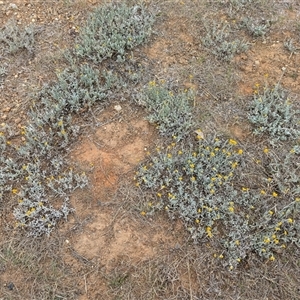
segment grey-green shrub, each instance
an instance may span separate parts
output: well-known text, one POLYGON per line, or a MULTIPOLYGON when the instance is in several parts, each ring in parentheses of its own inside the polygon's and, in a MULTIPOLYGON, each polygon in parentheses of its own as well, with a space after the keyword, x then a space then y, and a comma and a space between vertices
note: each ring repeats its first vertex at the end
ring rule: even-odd
POLYGON ((154 21, 153 15, 142 5, 129 6, 125 3, 116 3, 112 2, 98 7, 89 17, 86 26, 82 28, 75 48, 75 52, 79 57, 86 58, 96 63, 100 62, 107 58, 110 58, 114 56, 119 60, 125 59, 124 58, 126 50, 131 50, 138 45, 142 44, 151 34, 151 27, 154 21))
POLYGON ((146 89, 144 95, 143 102, 149 112, 147 119, 152 123, 156 124, 159 132, 161 135, 170 137, 175 136, 180 139, 189 134, 194 123, 192 115, 192 107, 194 98, 194 94, 192 90, 187 90, 175 93, 170 90, 163 84, 159 85, 152 81, 146 89))
POLYGON ((250 107, 250 111, 248 116, 250 121, 254 126, 254 134, 258 135, 264 133, 270 135, 271 139, 284 141, 290 139, 295 139, 299 137, 300 133, 299 115, 300 111, 294 108, 289 97, 289 93, 279 85, 275 85, 274 88, 265 88, 262 93, 254 94, 250 107))

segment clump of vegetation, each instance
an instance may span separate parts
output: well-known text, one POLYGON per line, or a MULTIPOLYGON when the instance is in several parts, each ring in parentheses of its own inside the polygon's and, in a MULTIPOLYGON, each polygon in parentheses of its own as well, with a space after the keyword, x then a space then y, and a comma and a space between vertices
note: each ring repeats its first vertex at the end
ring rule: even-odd
POLYGON ((166 148, 157 148, 157 153, 150 156, 148 162, 141 166, 135 176, 136 186, 153 192, 153 200, 147 204, 142 214, 151 214, 156 210, 165 210, 171 218, 180 218, 195 241, 199 242, 209 240, 218 245, 220 251, 214 256, 231 269, 235 267, 253 251, 259 255, 271 261, 275 260, 276 254, 282 252, 290 242, 299 245, 300 239, 299 215, 300 199, 299 149, 297 147, 279 158, 268 149, 264 149, 264 154, 270 161, 260 174, 263 179, 260 184, 242 183, 244 169, 250 170, 243 150, 234 139, 227 140, 221 137, 211 137, 204 140, 199 136, 199 143, 187 146, 182 143, 172 143, 166 148))
POLYGON ((269 30, 271 26, 271 21, 269 20, 259 20, 252 18, 243 18, 241 22, 241 26, 246 28, 250 35, 256 38, 257 37, 264 37, 269 30))
POLYGON ((17 25, 15 20, 9 20, 0 30, 0 49, 6 53, 12 54, 24 49, 31 53, 33 52, 34 48, 35 39, 35 35, 37 31, 34 25, 30 25, 23 28, 17 25))
POLYGON ((278 140, 283 141, 290 139, 295 139, 299 137, 300 133, 299 115, 300 111, 293 108, 293 106, 289 97, 289 93, 278 84, 271 88, 265 88, 261 94, 258 90, 254 93, 253 100, 251 104, 249 115, 249 121, 255 126, 254 133, 256 135, 267 133, 274 141, 278 140))
POLYGON ((182 139, 184 136, 188 135, 193 125, 192 108, 192 102, 194 98, 194 94, 192 90, 185 90, 180 93, 175 94, 163 84, 159 86, 155 81, 151 81, 148 87, 145 91, 144 99, 143 99, 147 109, 149 111, 148 120, 152 123, 156 124, 157 128, 161 135, 166 136, 176 136, 178 140, 182 139))
POLYGON ((87 22, 86 26, 82 29, 76 46, 75 53, 80 57, 86 58, 96 63, 103 61, 104 59, 116 56, 118 60, 124 60, 126 50, 130 50, 144 42, 151 35, 151 27, 154 21, 153 17, 146 9, 143 5, 128 6, 126 3, 109 3, 98 8, 91 14, 87 22))
POLYGON ((204 25, 206 30, 206 35, 201 38, 203 45, 207 48, 219 59, 227 61, 231 61, 235 55, 244 52, 248 50, 248 43, 243 40, 234 37, 232 29, 228 23, 224 24, 218 24, 214 22, 211 24, 206 24, 204 21, 204 25))
MULTIPOLYGON (((66 149, 79 133, 80 127, 74 123, 73 118, 75 114, 80 114, 87 111, 92 113, 91 109, 96 103, 105 107, 111 95, 116 93, 123 85, 120 78, 116 76, 109 70, 101 72, 87 64, 79 64, 77 56, 68 51, 65 58, 69 62, 70 66, 59 73, 55 82, 45 85, 37 94, 30 108, 29 119, 26 125, 22 127, 20 132, 16 133, 10 126, 6 125, 0 128, 0 204, 6 199, 11 199, 17 201, 13 212, 16 219, 16 227, 26 230, 28 235, 33 236, 49 235, 59 220, 66 219, 73 210, 70 206, 69 196, 75 189, 85 187, 88 183, 87 174, 75 172, 64 156, 66 149)), ((108 4, 97 9, 91 16, 87 25, 80 36, 80 42, 76 48, 76 54, 83 57, 87 57, 95 62, 99 62, 116 54, 123 58, 126 50, 142 43, 149 34, 153 20, 152 16, 146 12, 142 6, 129 7, 124 4, 108 4)), ((21 32, 14 22, 6 25, 0 36, 0 42, 9 47, 8 52, 12 53, 22 48, 33 51, 34 31, 32 27, 27 27, 21 32)), ((0 74, 5 76, 5 68, 0 74)))

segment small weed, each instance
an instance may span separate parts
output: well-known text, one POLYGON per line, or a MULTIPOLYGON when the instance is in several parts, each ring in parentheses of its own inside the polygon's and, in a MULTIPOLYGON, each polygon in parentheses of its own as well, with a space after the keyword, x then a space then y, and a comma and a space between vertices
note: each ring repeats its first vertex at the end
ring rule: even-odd
POLYGON ((284 48, 290 52, 291 54, 295 54, 298 49, 295 45, 294 42, 294 40, 292 39, 288 39, 284 41, 284 48))
POLYGON ((10 20, 5 24, 3 28, 0 29, 0 50, 2 47, 5 53, 13 54, 23 49, 27 50, 30 54, 33 53, 35 40, 36 28, 32 25, 27 26, 23 29, 17 25, 15 20, 10 20))
POLYGON ((229 24, 218 24, 214 22, 211 24, 204 24, 206 29, 206 34, 201 40, 204 46, 210 50, 217 58, 227 61, 231 61, 235 55, 244 52, 248 50, 248 43, 243 40, 237 39, 233 37, 233 32, 229 24))
POLYGON ((259 37, 264 37, 267 33, 269 30, 271 26, 271 21, 269 20, 259 20, 251 18, 244 18, 243 20, 242 18, 241 26, 246 28, 250 35, 256 38, 259 37))

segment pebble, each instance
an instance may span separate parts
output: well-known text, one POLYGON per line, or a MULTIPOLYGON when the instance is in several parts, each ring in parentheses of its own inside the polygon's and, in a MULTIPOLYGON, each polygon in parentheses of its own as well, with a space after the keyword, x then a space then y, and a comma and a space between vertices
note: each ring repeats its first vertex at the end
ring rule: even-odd
POLYGON ((7 9, 12 9, 17 10, 18 8, 16 4, 12 3, 9 4, 7 9))
POLYGON ((123 108, 119 105, 115 105, 114 108, 117 112, 121 111, 122 109, 123 108))
POLYGON ((7 119, 7 115, 5 114, 1 116, 2 121, 3 120, 6 120, 7 119))
POLYGON ((3 109, 2 112, 10 112, 11 108, 9 107, 7 107, 3 109))
POLYGON ((17 118, 16 117, 15 122, 17 125, 21 123, 22 119, 21 121, 21 118, 17 118))
POLYGON ((257 66, 261 65, 260 64, 260 63, 257 59, 255 62, 256 67, 257 66))

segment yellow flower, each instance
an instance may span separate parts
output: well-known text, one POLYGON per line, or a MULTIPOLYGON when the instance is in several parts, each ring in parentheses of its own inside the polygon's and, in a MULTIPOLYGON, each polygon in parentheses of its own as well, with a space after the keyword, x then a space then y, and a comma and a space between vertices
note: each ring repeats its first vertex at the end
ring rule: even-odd
POLYGON ((233 270, 233 266, 231 265, 229 268, 229 270, 233 270))
POLYGON ((249 188, 243 187, 242 188, 243 193, 244 192, 248 192, 249 190, 249 188))
POLYGON ((211 227, 209 226, 206 227, 206 232, 210 232, 211 231, 211 227))
POLYGON ((272 194, 273 197, 278 197, 278 193, 274 192, 272 194))
POLYGON ((19 198, 18 203, 22 204, 20 203, 23 203, 23 201, 24 200, 20 199, 19 198))
POLYGON ((147 166, 143 166, 143 170, 147 170, 147 166))
POLYGON ((241 262, 241 258, 237 258, 237 261, 240 262, 241 262))
POLYGON ((18 190, 16 189, 12 189, 12 191, 10 191, 14 194, 17 194, 18 192, 18 190))
POLYGON ((27 168, 26 164, 25 166, 24 164, 22 167, 23 170, 26 170, 27 168))
POLYGON ((172 154, 168 153, 167 156, 168 158, 172 158, 172 154))
POLYGON ((221 259, 225 258, 224 257, 223 254, 220 254, 219 257, 221 259))
POLYGON ((196 166, 194 164, 190 164, 190 168, 192 169, 196 166))
POLYGON ((268 148, 264 148, 263 152, 266 154, 269 153, 269 149, 268 148))
POLYGON ((233 213, 234 212, 234 208, 235 207, 229 206, 228 210, 233 213))
POLYGON ((178 179, 179 181, 183 181, 181 180, 184 178, 180 177, 178 179))
POLYGON ((274 261, 275 259, 276 258, 272 255, 269 259, 270 261, 274 261))
POLYGON ((213 152, 211 152, 210 155, 211 157, 215 157, 215 153, 213 152))
POLYGON ((263 189, 262 191, 261 189, 260 194, 265 195, 266 193, 263 189))
POLYGON ((11 145, 11 142, 9 141, 6 142, 7 145, 11 145))
POLYGON ((270 182, 272 181, 272 178, 267 178, 267 181, 270 182))
POLYGON ((194 221, 198 224, 201 222, 199 221, 201 220, 197 219, 194 221))
POLYGON ((61 134, 64 135, 66 134, 66 131, 65 130, 61 130, 61 134))
POLYGON ((157 195, 160 199, 162 195, 161 193, 157 193, 157 195))
POLYGON ((207 236, 210 238, 214 235, 210 232, 207 232, 207 236))
POLYGON ((63 120, 60 120, 57 124, 59 125, 57 126, 62 126, 63 124, 63 120))
POLYGON ((201 213, 201 209, 200 208, 196 211, 199 213, 201 213))
POLYGON ((229 142, 230 145, 237 145, 237 141, 233 140, 235 139, 230 139, 229 142))
POLYGON ((241 149, 240 148, 237 152, 237 154, 241 155, 242 153, 243 155, 243 150, 241 149))
POLYGON ((143 210, 140 214, 143 216, 147 215, 146 214, 145 210, 144 212, 143 210))
POLYGON ((270 215, 273 215, 274 213, 271 209, 269 212, 270 215))
POLYGON ((291 223, 289 224, 293 223, 293 219, 291 218, 290 217, 287 221, 289 222, 287 223, 291 223))
POLYGON ((183 153, 180 149, 178 152, 179 155, 182 155, 183 153))
POLYGON ((237 246, 240 245, 240 241, 238 240, 236 240, 235 243, 237 246))
POLYGON ((286 245, 284 244, 281 245, 282 248, 286 248, 286 245))
POLYGON ((213 190, 212 188, 210 191, 210 194, 214 194, 215 192, 214 188, 213 190))
POLYGON ((300 197, 296 197, 295 200, 296 202, 300 202, 300 197))
POLYGON ((270 238, 266 237, 264 239, 264 243, 268 244, 269 242, 270 244, 270 238))
POLYGON ((261 248, 261 252, 265 253, 266 251, 267 250, 263 248, 262 250, 261 248))
POLYGON ((233 162, 231 165, 232 168, 235 169, 237 167, 238 163, 239 162, 233 162))
POLYGON ((193 175, 191 178, 191 181, 193 181, 193 183, 196 179, 193 175))

